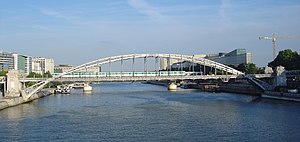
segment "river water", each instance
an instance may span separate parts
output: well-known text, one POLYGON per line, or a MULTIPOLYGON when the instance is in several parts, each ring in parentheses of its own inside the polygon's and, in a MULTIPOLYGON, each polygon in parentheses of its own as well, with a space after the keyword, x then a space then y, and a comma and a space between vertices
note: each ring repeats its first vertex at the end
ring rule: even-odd
POLYGON ((255 97, 244 95, 225 93, 211 93, 188 90, 181 90, 173 92, 167 91, 166 87, 152 85, 139 83, 102 83, 100 84, 93 84, 93 93, 88 94, 82 93, 82 90, 73 90, 70 95, 57 94, 37 100, 33 102, 10 108, 0 111, 0 142, 11 141, 156 141, 267 141, 300 141, 300 103, 292 102, 269 100, 262 100, 255 97))

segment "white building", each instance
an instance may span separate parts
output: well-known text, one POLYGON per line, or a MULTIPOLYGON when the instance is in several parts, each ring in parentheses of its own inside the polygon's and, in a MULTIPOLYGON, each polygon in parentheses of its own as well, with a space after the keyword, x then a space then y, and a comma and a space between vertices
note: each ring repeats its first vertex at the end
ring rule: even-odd
POLYGON ((39 57, 37 58, 33 58, 32 61, 32 72, 39 73, 39 74, 43 74, 49 71, 51 74, 54 73, 54 60, 50 58, 45 58, 39 57))
POLYGON ((162 58, 161 60, 161 64, 160 68, 161 70, 165 70, 169 68, 169 66, 170 66, 177 61, 173 59, 169 59, 169 62, 167 58, 162 58))
POLYGON ((67 71, 73 68, 74 68, 74 66, 65 64, 60 64, 62 65, 55 66, 54 69, 54 73, 62 73, 67 71))

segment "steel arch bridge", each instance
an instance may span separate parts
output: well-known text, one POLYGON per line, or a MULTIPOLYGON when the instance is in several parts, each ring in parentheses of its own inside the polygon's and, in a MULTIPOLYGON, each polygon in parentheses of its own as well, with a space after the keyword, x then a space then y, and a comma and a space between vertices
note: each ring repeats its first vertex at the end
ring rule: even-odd
POLYGON ((112 56, 110 57, 102 58, 83 64, 73 68, 59 75, 40 82, 36 84, 21 91, 22 95, 25 100, 29 99, 31 96, 41 89, 48 83, 56 79, 68 74, 84 69, 92 67, 99 66, 106 64, 110 64, 112 63, 132 59, 134 64, 135 59, 141 58, 145 58, 145 62, 147 58, 152 58, 159 59, 157 58, 169 59, 167 60, 173 59, 177 60, 181 62, 186 61, 214 68, 234 75, 245 74, 235 69, 223 64, 210 60, 193 56, 188 55, 172 54, 129 54, 127 55, 112 56))

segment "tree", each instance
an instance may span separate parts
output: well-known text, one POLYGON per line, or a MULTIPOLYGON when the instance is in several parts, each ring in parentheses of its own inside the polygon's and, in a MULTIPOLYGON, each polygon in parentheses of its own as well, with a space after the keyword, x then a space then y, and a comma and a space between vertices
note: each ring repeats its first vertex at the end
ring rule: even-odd
POLYGON ((282 65, 281 66, 285 67, 286 70, 299 70, 300 68, 300 56, 296 51, 294 52, 290 49, 285 49, 287 50, 280 51, 276 58, 272 62, 268 63, 268 66, 273 68, 273 69, 277 66, 278 66, 282 65))
POLYGON ((252 63, 248 63, 247 65, 246 63, 246 70, 248 70, 244 73, 249 74, 256 74, 258 71, 258 67, 256 67, 256 65, 252 63))
POLYGON ((5 76, 8 72, 9 71, 0 71, 0 76, 5 76))
POLYGON ((232 67, 242 72, 246 73, 247 71, 246 65, 247 64, 244 63, 240 64, 236 67, 232 67))
POLYGON ((48 71, 42 75, 38 73, 33 72, 29 73, 30 74, 26 77, 31 78, 44 78, 42 77, 47 78, 51 78, 52 76, 50 72, 48 71))
POLYGON ((258 66, 257 68, 256 65, 252 63, 248 63, 248 64, 243 63, 241 64, 240 64, 236 67, 234 68, 245 73, 246 74, 257 74, 259 70, 258 66))
POLYGON ((26 76, 29 78, 42 78, 42 75, 38 73, 32 72, 28 74, 30 75, 26 76))
POLYGON ((48 71, 42 75, 44 76, 42 77, 51 78, 52 77, 51 73, 48 71))
POLYGON ((36 82, 27 82, 26 81, 25 86, 29 87, 32 86, 36 84, 36 82))
POLYGON ((255 74, 265 74, 265 67, 258 67, 257 73, 255 74))

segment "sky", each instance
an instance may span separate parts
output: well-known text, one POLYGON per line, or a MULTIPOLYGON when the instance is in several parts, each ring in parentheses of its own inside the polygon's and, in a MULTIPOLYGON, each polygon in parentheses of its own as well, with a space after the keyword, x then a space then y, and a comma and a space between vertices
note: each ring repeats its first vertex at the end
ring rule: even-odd
POLYGON ((258 36, 271 36, 274 32, 278 34, 277 47, 277 51, 287 49, 291 49, 300 53, 300 38, 285 38, 288 36, 300 36, 300 0, 0 0, 0 50, 20 53, 36 57, 42 57, 53 58, 56 64, 68 64, 79 65, 100 58, 124 54, 143 53, 152 53, 183 54, 187 55, 200 54, 210 54, 222 52, 229 52, 235 49, 244 48, 253 55, 253 63, 261 67, 266 66, 268 62, 272 61, 272 41, 266 41, 258 40, 258 36))

